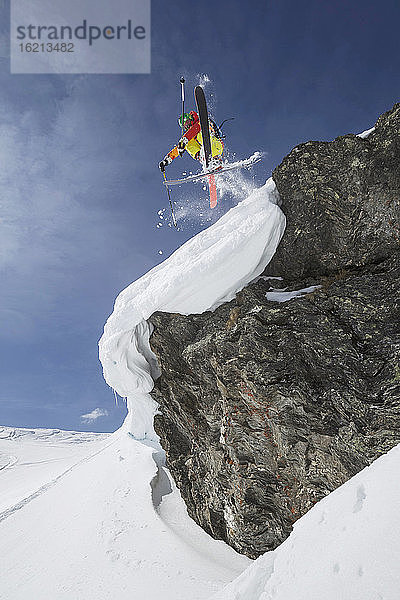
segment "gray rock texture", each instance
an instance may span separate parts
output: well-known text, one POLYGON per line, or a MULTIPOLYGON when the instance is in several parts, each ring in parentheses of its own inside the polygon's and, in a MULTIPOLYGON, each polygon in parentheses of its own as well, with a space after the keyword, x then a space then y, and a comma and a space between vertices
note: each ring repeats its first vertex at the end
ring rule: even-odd
POLYGON ((268 272, 284 278, 278 281, 264 276, 241 291, 233 301, 201 315, 154 314, 150 320, 155 327, 150 343, 158 357, 162 373, 152 394, 160 404, 161 415, 156 418, 156 429, 167 452, 168 464, 192 517, 214 537, 225 540, 238 551, 254 558, 280 544, 290 533, 293 523, 309 508, 400 441, 400 180, 399 173, 400 103, 379 119, 375 132, 365 140, 352 135, 341 137, 329 143, 309 142, 292 151, 273 173, 288 221, 287 230, 268 272), (265 297, 272 288, 303 289, 313 285, 320 287, 284 303, 265 297))
POLYGON ((400 102, 378 119, 374 132, 364 139, 354 135, 341 136, 331 142, 307 142, 296 147, 272 173, 282 200, 282 207, 287 219, 287 226, 284 238, 268 268, 268 273, 295 278, 318 274, 328 274, 343 268, 365 265, 386 258, 399 247, 400 237, 399 217, 400 209, 400 102))

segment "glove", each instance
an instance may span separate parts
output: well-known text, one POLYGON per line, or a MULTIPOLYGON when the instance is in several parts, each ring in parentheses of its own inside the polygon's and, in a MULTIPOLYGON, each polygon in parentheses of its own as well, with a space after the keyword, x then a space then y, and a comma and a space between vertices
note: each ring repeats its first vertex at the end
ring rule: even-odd
POLYGON ((185 142, 181 141, 179 141, 177 147, 179 155, 182 156, 185 150, 185 146, 186 146, 185 142))
POLYGON ((166 164, 164 160, 159 163, 159 167, 162 173, 163 172, 165 171, 166 164))

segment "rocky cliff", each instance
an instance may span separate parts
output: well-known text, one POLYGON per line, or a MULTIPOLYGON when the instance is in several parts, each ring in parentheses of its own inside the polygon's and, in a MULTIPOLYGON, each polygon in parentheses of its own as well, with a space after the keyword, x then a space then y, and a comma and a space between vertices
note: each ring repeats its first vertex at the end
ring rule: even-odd
POLYGON ((242 290, 234 300, 211 313, 186 316, 156 312, 150 319, 155 328, 150 343, 158 357, 162 373, 152 394, 160 404, 162 414, 156 417, 156 429, 167 452, 168 464, 192 516, 210 535, 225 540, 240 552, 254 558, 278 545, 289 535, 293 522, 319 500, 400 441, 400 103, 379 119, 373 132, 365 139, 350 134, 329 142, 311 142, 295 147, 273 174, 289 224, 278 250, 265 275, 242 290), (295 297, 287 292, 304 289, 295 297))
POLYGON ((400 237, 399 215, 400 211, 400 103, 379 118, 372 133, 365 139, 355 135, 341 136, 331 142, 307 142, 296 147, 273 172, 273 177, 282 199, 287 222, 285 235, 269 267, 267 272, 295 278, 335 272, 339 269, 370 264, 385 259, 399 247, 400 237))

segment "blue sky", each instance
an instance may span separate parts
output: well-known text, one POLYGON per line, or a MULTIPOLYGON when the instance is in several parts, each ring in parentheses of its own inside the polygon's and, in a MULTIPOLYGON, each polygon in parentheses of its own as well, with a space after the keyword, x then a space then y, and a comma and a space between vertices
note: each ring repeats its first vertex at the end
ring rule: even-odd
MULTIPOLYGON (((238 157, 247 157, 255 150, 266 152, 265 160, 254 169, 254 179, 261 184, 294 145, 312 139, 329 140, 346 133, 357 133, 371 127, 378 116, 399 100, 400 56, 398 30, 400 7, 398 2, 293 1, 199 2, 152 0, 152 75, 55 75, 10 75, 8 43, 9 4, 0 0, 0 423, 4 425, 111 431, 120 424, 125 413, 123 402, 116 406, 112 392, 104 383, 96 345, 117 293, 230 207, 232 200, 223 201, 213 215, 207 209, 207 199, 199 186, 176 189, 173 194, 186 215, 179 233, 166 225, 157 229, 157 212, 168 206, 157 165, 179 136, 176 118, 180 109, 179 76, 187 77, 187 107, 192 103, 192 89, 204 73, 211 79, 205 89, 217 122, 234 115, 235 120, 226 126, 228 151, 238 157), (81 415, 90 413, 97 407, 109 414, 82 423, 81 415)), ((176 177, 194 165, 189 157, 171 164, 169 175, 176 177)))

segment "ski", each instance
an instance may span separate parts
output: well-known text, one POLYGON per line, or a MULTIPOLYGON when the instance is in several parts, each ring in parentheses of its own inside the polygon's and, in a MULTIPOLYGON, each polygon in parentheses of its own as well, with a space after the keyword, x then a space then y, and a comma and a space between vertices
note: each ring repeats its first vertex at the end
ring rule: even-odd
POLYGON ((217 206, 218 200, 216 184, 214 175, 209 175, 208 177, 210 196, 210 208, 214 208, 217 206))
MULTIPOLYGON (((194 91, 200 122, 203 146, 202 145, 203 157, 203 168, 208 170, 212 157, 212 153, 210 133, 210 127, 207 106, 204 92, 201 86, 196 86, 194 91)), ((217 205, 217 192, 214 175, 209 175, 208 178, 210 197, 210 207, 213 208, 217 205)))
POLYGON ((202 137, 204 153, 204 160, 205 168, 208 168, 212 154, 211 147, 210 130, 207 106, 205 97, 204 92, 201 86, 196 86, 194 91, 196 104, 197 106, 200 122, 202 137))
POLYGON ((192 175, 185 178, 174 180, 166 180, 162 183, 167 186, 180 185, 185 183, 194 181, 209 177, 211 175, 218 175, 231 170, 243 168, 247 168, 253 165, 262 160, 260 153, 256 152, 255 154, 247 159, 233 163, 223 163, 217 167, 208 171, 192 175))

